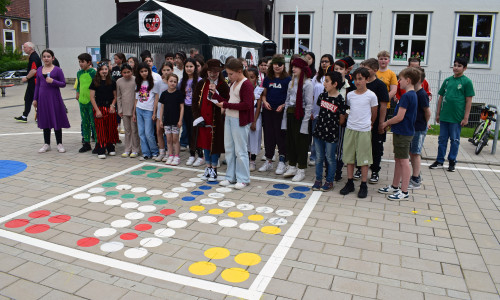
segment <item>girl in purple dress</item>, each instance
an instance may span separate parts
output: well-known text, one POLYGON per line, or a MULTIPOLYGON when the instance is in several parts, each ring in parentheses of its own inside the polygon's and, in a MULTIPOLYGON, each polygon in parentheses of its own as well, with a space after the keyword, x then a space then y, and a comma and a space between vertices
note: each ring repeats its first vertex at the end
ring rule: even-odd
POLYGON ((53 64, 54 54, 52 50, 46 49, 42 53, 43 66, 38 68, 36 74, 36 84, 33 105, 37 112, 38 128, 43 129, 44 139, 44 144, 38 152, 43 153, 50 150, 50 135, 52 127, 55 133, 58 152, 63 153, 65 150, 62 144, 62 128, 70 128, 70 127, 62 97, 60 92, 60 88, 64 88, 66 84, 64 75, 61 69, 53 64))

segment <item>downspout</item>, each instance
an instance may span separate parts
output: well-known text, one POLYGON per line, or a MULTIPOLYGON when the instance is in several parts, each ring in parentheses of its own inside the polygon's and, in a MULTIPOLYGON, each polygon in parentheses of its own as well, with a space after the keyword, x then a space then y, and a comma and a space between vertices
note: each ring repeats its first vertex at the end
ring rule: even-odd
POLYGON ((47 8, 48 4, 48 0, 44 0, 44 13, 45 37, 45 48, 48 49, 49 47, 49 38, 48 21, 48 10, 47 8))

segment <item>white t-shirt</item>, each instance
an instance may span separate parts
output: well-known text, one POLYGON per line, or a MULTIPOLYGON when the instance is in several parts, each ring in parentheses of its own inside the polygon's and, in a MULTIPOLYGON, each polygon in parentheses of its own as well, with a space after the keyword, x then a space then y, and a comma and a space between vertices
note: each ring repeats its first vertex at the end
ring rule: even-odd
POLYGON ((159 73, 153 72, 152 71, 152 76, 155 83, 158 81, 161 81, 162 79, 161 75, 157 74, 159 73))
MULTIPOLYGON (((137 103, 136 107, 144 110, 153 111, 154 107, 154 100, 156 92, 156 90, 154 86, 150 91, 147 90, 148 86, 149 85, 147 81, 143 81, 140 88, 139 92, 136 92, 136 99, 138 100, 137 103)), ((155 80, 155 86, 160 84, 159 82, 155 80)))
POLYGON ((372 91, 368 90, 366 92, 360 95, 355 93, 355 91, 349 92, 347 95, 347 104, 350 108, 347 124, 347 128, 352 130, 364 132, 371 130, 371 108, 378 106, 378 101, 376 95, 372 91))
POLYGON ((176 68, 178 67, 174 67, 173 73, 177 75, 178 77, 178 82, 180 83, 182 81, 183 75, 183 70, 181 69, 176 68))

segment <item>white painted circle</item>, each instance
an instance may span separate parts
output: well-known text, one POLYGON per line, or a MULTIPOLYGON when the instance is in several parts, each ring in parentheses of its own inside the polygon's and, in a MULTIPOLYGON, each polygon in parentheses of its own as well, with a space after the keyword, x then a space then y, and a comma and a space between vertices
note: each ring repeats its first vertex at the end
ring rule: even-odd
POLYGON ((123 228, 128 226, 132 223, 131 222, 130 220, 120 219, 122 220, 116 220, 110 223, 112 224, 109 224, 113 227, 118 228, 123 228))
POLYGON ((139 205, 138 203, 134 202, 126 202, 121 205, 122 208, 129 209, 133 209, 138 207, 139 205))
POLYGON ((172 192, 178 193, 182 193, 187 191, 187 188, 181 187, 176 187, 172 189, 172 192))
POLYGON ((273 217, 268 220, 268 222, 274 225, 278 226, 287 224, 287 220, 283 218, 273 217))
POLYGON ((80 199, 78 200, 85 199, 86 199, 90 197, 91 195, 87 193, 80 193, 73 196, 74 199, 80 199))
POLYGON ((259 225, 254 223, 243 223, 241 224, 240 224, 239 228, 246 231, 254 231, 258 229, 259 227, 259 225))
MULTIPOLYGON (((203 182, 203 180, 199 178, 193 178, 189 179, 189 181, 195 183, 199 183, 203 182)), ((203 177, 203 174, 202 175, 203 177)))
POLYGON ((208 196, 212 198, 217 198, 215 199, 223 198, 225 195, 221 193, 210 193, 208 196))
POLYGON ((164 192, 160 190, 158 190, 152 189, 154 190, 150 190, 146 192, 147 195, 151 195, 153 196, 160 195, 164 192))
POLYGON ((130 220, 136 220, 140 219, 144 217, 144 213, 138 212, 133 212, 126 214, 125 217, 126 218, 130 220))
POLYGON ((227 187, 219 187, 221 188, 217 188, 216 191, 220 193, 227 193, 232 192, 232 189, 227 187))
POLYGON ((117 230, 113 228, 100 228, 94 232, 94 236, 99 237, 107 237, 113 235, 117 232, 117 230))
POLYGON ((105 243, 100 246, 101 251, 108 252, 115 252, 121 250, 124 246, 124 244, 120 242, 112 241, 114 242, 109 242, 105 243))
POLYGON ((227 208, 232 207, 236 205, 234 202, 230 201, 222 201, 217 204, 221 207, 227 208))
POLYGON ((254 209, 254 205, 248 204, 240 204, 236 206, 237 208, 237 209, 245 211, 246 210, 250 210, 254 209))
POLYGON ((170 237, 174 235, 175 234, 175 230, 168 228, 159 228, 161 229, 158 229, 153 233, 158 237, 162 238, 166 237, 170 237))
POLYGON ((132 188, 132 187, 133 186, 129 185, 123 184, 125 185, 120 185, 116 186, 116 189, 121 190, 128 190, 132 188))
POLYGON ((141 206, 137 209, 141 212, 152 212, 156 210, 156 206, 152 205, 143 205, 145 206, 141 206))
POLYGON ((187 187, 185 188, 194 187, 197 185, 193 182, 185 182, 180 185, 183 187, 187 187))
POLYGON ((201 199, 200 202, 202 204, 208 205, 212 205, 217 203, 217 200, 209 198, 203 198, 205 199, 201 199))
POLYGON ((280 209, 281 210, 276 210, 276 212, 275 212, 278 216, 285 217, 292 216, 293 214, 294 213, 290 210, 280 209))
POLYGON ((218 222, 219 225, 223 227, 234 227, 238 224, 237 221, 230 219, 223 219, 218 222))
POLYGON ((183 220, 172 220, 167 223, 167 226, 171 228, 182 228, 186 226, 187 226, 187 222, 183 220))
POLYGON ((144 247, 155 247, 160 246, 163 242, 161 239, 157 238, 145 238, 140 241, 140 245, 144 247))
POLYGON ((126 250, 124 253, 125 257, 130 258, 136 259, 144 257, 148 252, 146 249, 142 248, 133 248, 126 250))
POLYGON ((208 224, 215 223, 217 220, 217 218, 212 216, 203 216, 199 218, 198 217, 198 221, 201 223, 208 224))
POLYGON ((257 207, 256 210, 258 213, 272 213, 274 211, 271 207, 267 207, 263 206, 264 207, 257 207))
POLYGON ((134 187, 136 188, 132 188, 131 191, 132 192, 137 193, 141 193, 146 191, 148 189, 144 187, 134 187))
POLYGON ((166 192, 168 193, 164 193, 162 196, 166 198, 175 198, 179 196, 179 194, 178 193, 170 192, 166 192))
POLYGON ((102 196, 94 196, 87 199, 89 200, 87 201, 95 203, 102 202, 106 200, 106 197, 102 196))
POLYGON ((88 192, 91 193, 100 193, 105 191, 105 189, 101 187, 96 187, 89 189, 88 192))
POLYGON ((193 220, 197 218, 197 214, 193 213, 182 213, 178 215, 179 219, 184 220, 193 220))
POLYGON ((110 206, 118 205, 122 204, 122 201, 118 199, 112 199, 104 201, 104 204, 110 206))

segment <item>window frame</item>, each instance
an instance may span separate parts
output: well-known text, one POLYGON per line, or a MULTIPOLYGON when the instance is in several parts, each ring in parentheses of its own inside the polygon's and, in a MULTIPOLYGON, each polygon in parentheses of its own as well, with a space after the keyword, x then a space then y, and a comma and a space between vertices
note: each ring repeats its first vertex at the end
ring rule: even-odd
POLYGON ((8 42, 12 42, 13 46, 12 52, 16 50, 16 39, 15 30, 9 29, 3 29, 3 47, 5 50, 6 46, 7 41, 8 42), (11 32, 12 34, 12 40, 6 40, 6 34, 7 32, 11 32))
POLYGON ((25 33, 29 33, 29 22, 25 21, 21 21, 21 32, 25 33), (26 26, 26 30, 23 29, 24 24, 26 26))
POLYGON ((395 41, 403 39, 409 41, 408 49, 410 49, 409 54, 411 54, 411 46, 413 41, 425 41, 424 60, 421 59, 421 66, 427 66, 428 64, 429 49, 430 33, 430 29, 432 21, 432 12, 420 11, 421 12, 398 11, 393 11, 393 16, 391 36, 391 48, 390 53, 391 57, 390 61, 390 65, 403 66, 408 66, 409 55, 405 61, 394 61, 395 41), (426 36, 413 35, 414 16, 417 15, 424 15, 424 14, 428 16, 427 21, 426 36), (398 15, 410 15, 410 24, 408 35, 396 35, 396 24, 398 15))
MULTIPOLYGON (((349 49, 352 51, 352 39, 366 39, 366 44, 365 59, 357 59, 353 57, 353 60, 358 63, 369 58, 370 57, 369 52, 370 47, 369 46, 370 33, 371 25, 370 27, 371 19, 371 11, 335 11, 334 20, 333 37, 333 41, 332 54, 335 60, 337 59, 335 55, 336 51, 337 42, 337 38, 342 38, 349 39, 350 43, 349 49), (353 33, 354 29, 354 14, 366 14, 367 16, 366 35, 355 34, 353 33), (347 14, 351 15, 350 30, 350 34, 338 34, 337 32, 338 20, 338 16, 341 14, 347 14)), ((352 57, 352 53, 347 54, 352 57)))
POLYGON ((495 35, 496 17, 497 13, 491 12, 461 12, 455 11, 455 25, 452 56, 451 56, 450 67, 453 67, 455 56, 456 58, 456 47, 458 41, 472 41, 471 49, 471 53, 467 67, 468 68, 487 69, 491 69, 491 58, 493 50, 493 44, 495 35), (489 42, 489 49, 488 64, 481 64, 473 63, 473 55, 474 49, 473 44, 476 42, 489 42), (476 33, 477 23, 477 19, 478 15, 491 15, 492 17, 491 33, 489 38, 487 37, 475 37, 476 33), (459 26, 460 15, 473 15, 474 17, 472 32, 472 36, 468 37, 458 36, 458 32, 459 26))
MULTIPOLYGON (((279 35, 279 48, 277 53, 283 54, 283 39, 288 38, 295 38, 295 33, 291 34, 283 34, 283 26, 284 16, 286 15, 290 15, 295 16, 295 12, 280 12, 279 35)), ((312 12, 299 12, 298 15, 309 15, 310 17, 310 29, 309 34, 299 34, 298 36, 299 40, 302 39, 309 39, 309 51, 312 51, 313 39, 313 33, 314 13, 312 12)), ((284 54, 286 58, 288 56, 284 54)))

